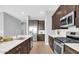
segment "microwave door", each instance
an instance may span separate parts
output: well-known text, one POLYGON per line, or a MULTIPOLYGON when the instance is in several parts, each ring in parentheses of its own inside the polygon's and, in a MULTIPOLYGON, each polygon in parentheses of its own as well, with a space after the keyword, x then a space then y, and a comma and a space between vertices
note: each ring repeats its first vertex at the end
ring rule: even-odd
POLYGON ((68 25, 70 26, 74 25, 74 12, 71 12, 68 16, 68 25))
POLYGON ((72 15, 68 17, 68 24, 71 24, 72 22, 72 15))
POLYGON ((65 18, 61 20, 61 26, 63 26, 67 25, 67 18, 65 18))

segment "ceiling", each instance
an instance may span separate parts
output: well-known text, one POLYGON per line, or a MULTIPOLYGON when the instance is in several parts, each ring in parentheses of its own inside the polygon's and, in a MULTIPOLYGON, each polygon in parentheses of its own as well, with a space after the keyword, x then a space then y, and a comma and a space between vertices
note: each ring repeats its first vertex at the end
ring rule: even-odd
POLYGON ((26 16, 30 16, 32 20, 33 19, 37 19, 37 20, 44 17, 46 12, 49 11, 51 11, 52 16, 53 14, 59 6, 57 5, 0 5, 0 12, 6 12, 12 15, 21 20, 25 20, 26 18, 26 16))

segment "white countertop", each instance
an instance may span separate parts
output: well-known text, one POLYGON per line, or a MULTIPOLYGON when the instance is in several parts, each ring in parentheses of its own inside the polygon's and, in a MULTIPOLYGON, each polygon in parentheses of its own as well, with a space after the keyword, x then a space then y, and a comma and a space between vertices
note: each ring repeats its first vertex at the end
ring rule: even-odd
POLYGON ((67 36, 55 35, 48 35, 54 38, 57 37, 65 37, 67 36))
POLYGON ((66 43, 64 44, 75 50, 79 52, 79 43, 66 43))
POLYGON ((19 40, 14 40, 6 42, 0 43, 0 53, 3 54, 7 52, 18 45, 26 40, 32 36, 27 35, 29 36, 25 36, 25 39, 20 40, 22 39, 19 40))

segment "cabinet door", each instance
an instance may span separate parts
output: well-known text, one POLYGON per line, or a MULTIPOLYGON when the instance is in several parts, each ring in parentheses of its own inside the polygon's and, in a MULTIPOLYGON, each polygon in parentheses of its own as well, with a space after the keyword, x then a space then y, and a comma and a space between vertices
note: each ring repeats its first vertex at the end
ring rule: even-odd
POLYGON ((63 5, 61 6, 60 6, 52 17, 52 29, 60 29, 60 18, 64 16, 66 13, 65 6, 63 5))
POLYGON ((76 14, 75 23, 76 27, 79 27, 79 5, 77 5, 75 6, 76 10, 76 14))
POLYGON ((45 34, 38 34, 37 37, 37 41, 44 41, 45 39, 45 34))
POLYGON ((28 54, 30 52, 31 48, 31 42, 32 38, 27 39, 25 42, 24 41, 21 45, 21 54, 28 54))
POLYGON ((60 16, 56 15, 52 17, 52 29, 60 29, 60 22, 59 17, 60 16))
POLYGON ((54 50, 54 39, 53 38, 49 36, 49 45, 52 50, 53 52, 54 50))
POLYGON ((30 52, 31 48, 31 38, 29 38, 28 41, 28 54, 30 52))
MULTIPOLYGON (((55 13, 52 17, 52 29, 62 29, 60 26, 60 18, 64 17, 66 15, 71 12, 76 10, 75 7, 75 5, 61 5, 57 10, 55 13)), ((78 8, 77 6, 77 11, 79 11, 78 8)), ((77 23, 79 23, 78 21, 77 23)))
POLYGON ((45 21, 38 21, 38 30, 45 30, 45 21))
POLYGON ((59 18, 61 18, 67 14, 67 12, 66 5, 61 5, 58 9, 56 13, 57 13, 58 16, 59 14, 59 18))
POLYGON ((52 16, 52 29, 55 29, 55 16, 52 16))
POLYGON ((66 6, 67 14, 73 11, 75 11, 75 5, 66 5, 65 8, 66 6))
POLYGON ((12 49, 6 53, 4 54, 20 54, 21 52, 21 46, 19 44, 18 46, 12 49))
POLYGON ((26 41, 22 43, 21 48, 21 54, 27 54, 28 52, 28 42, 26 41))

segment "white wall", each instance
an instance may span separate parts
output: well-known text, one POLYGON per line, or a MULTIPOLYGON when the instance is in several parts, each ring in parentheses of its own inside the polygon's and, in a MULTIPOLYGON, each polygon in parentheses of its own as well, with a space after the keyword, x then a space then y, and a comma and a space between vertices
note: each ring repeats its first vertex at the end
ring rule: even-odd
POLYGON ((54 11, 53 12, 49 10, 49 11, 46 12, 45 19, 45 42, 48 46, 48 37, 49 35, 53 35, 52 24, 52 16, 55 12, 59 6, 60 5, 56 5, 54 11))
POLYGON ((26 26, 26 22, 22 22, 21 25, 21 33, 22 35, 26 35, 26 29, 27 31, 26 26))
POLYGON ((0 13, 0 35, 3 35, 3 13, 0 13))
POLYGON ((21 33, 21 21, 16 18, 15 17, 8 14, 4 12, 3 15, 4 13, 4 35, 9 35, 13 36, 16 35, 20 35, 21 33))
POLYGON ((45 20, 45 42, 48 46, 48 35, 51 33, 52 29, 52 16, 51 16, 47 13, 45 20))
POLYGON ((26 16, 26 21, 25 19, 26 25, 26 35, 29 35, 29 22, 28 21, 30 20, 30 16, 26 16))
POLYGON ((23 32, 24 35, 28 35, 28 22, 29 18, 30 17, 26 16, 25 21, 22 21, 23 22, 25 22, 25 23, 22 27, 21 22, 21 20, 20 20, 17 18, 5 12, 1 12, 0 15, 0 35, 11 35, 12 36, 16 35, 20 35, 23 33, 21 33, 23 29, 24 33, 23 32), (25 30, 26 31, 24 31, 24 30, 25 30))

